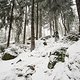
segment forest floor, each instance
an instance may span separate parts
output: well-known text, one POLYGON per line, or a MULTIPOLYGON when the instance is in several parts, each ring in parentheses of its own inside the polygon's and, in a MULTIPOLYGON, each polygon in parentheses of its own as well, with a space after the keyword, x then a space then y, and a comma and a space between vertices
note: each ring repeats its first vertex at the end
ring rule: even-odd
MULTIPOLYGON (((76 41, 77 42, 68 40, 65 38, 60 40, 56 42, 54 42, 54 38, 50 38, 46 40, 47 45, 44 45, 44 40, 40 40, 36 41, 36 47, 34 51, 30 52, 30 45, 28 44, 25 45, 19 44, 20 45, 16 44, 11 44, 9 48, 5 50, 5 53, 9 53, 15 55, 17 55, 17 57, 11 60, 4 60, 0 59, 0 80, 80 80, 80 40, 76 41), (54 53, 55 51, 60 49, 61 48, 65 48, 67 49, 65 53, 66 54, 68 54, 68 57, 65 57, 65 61, 63 62, 60 61, 55 64, 54 68, 50 69, 48 68, 48 64, 50 60, 54 60, 54 55, 51 56, 50 54, 54 53)), ((2 54, 1 52, 0 57, 2 54)))

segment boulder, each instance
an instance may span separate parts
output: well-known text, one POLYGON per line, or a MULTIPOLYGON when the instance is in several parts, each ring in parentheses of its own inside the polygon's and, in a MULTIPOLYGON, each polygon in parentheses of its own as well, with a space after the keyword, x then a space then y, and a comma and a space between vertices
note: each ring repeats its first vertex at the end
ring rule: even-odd
POLYGON ((43 42, 43 43, 46 47, 47 43, 47 42, 43 42))
POLYGON ((24 75, 22 74, 18 74, 18 77, 22 77, 24 75))
POLYGON ((67 55, 66 52, 66 51, 68 48, 63 47, 59 49, 52 53, 50 51, 49 60, 48 67, 49 69, 53 69, 56 64, 56 63, 61 62, 65 62, 65 57, 69 57, 68 53, 67 55))
POLYGON ((8 53, 6 53, 2 56, 2 60, 10 60, 16 58, 16 56, 14 56, 8 53))
POLYGON ((58 61, 53 61, 52 63, 51 60, 48 64, 48 68, 51 69, 53 69, 57 62, 58 61))
POLYGON ((78 41, 79 40, 78 36, 74 35, 69 35, 67 38, 72 41, 78 41))

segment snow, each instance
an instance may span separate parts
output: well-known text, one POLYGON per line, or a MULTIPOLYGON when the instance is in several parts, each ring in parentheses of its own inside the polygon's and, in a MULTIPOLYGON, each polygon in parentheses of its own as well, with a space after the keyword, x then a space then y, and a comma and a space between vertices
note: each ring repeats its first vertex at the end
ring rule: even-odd
POLYGON ((80 80, 80 40, 76 42, 69 42, 71 41, 66 42, 59 40, 61 41, 55 42, 54 43, 54 38, 49 38, 51 39, 46 40, 47 44, 46 46, 42 44, 45 41, 41 40, 36 41, 36 47, 34 51, 30 52, 29 47, 30 49, 30 46, 22 45, 16 45, 12 44, 10 47, 10 48, 6 49, 6 52, 10 52, 11 48, 16 48, 16 51, 19 53, 17 57, 14 59, 6 61, 0 60, 0 80, 80 80), (48 63, 50 59, 49 56, 50 52, 52 52, 52 53, 58 49, 62 48, 60 47, 66 47, 68 48, 66 53, 69 54, 69 58, 67 57, 65 58, 65 62, 59 62, 55 65, 53 69, 48 69, 48 63), (31 65, 33 68, 32 70, 30 67, 31 65), (21 60, 19 63, 18 61, 21 59, 21 60), (26 46, 27 48, 24 47, 26 46), (20 75, 22 76, 19 76, 20 75))

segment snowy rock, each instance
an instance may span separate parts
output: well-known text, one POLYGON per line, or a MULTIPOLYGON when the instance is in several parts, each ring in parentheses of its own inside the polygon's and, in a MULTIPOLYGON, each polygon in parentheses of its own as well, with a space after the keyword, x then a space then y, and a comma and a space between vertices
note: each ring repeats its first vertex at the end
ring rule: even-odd
POLYGON ((61 62, 65 62, 65 57, 69 57, 70 56, 66 54, 66 49, 68 48, 62 47, 61 48, 57 50, 51 54, 51 53, 50 51, 49 60, 48 67, 49 69, 53 69, 56 64, 56 63, 61 62))
POLYGON ((16 56, 14 56, 8 53, 6 53, 2 56, 2 60, 10 60, 16 58, 16 56))
POLYGON ((47 42, 43 42, 43 43, 46 47, 47 43, 47 42))
POLYGON ((40 39, 42 40, 46 40, 52 37, 49 35, 47 36, 46 36, 40 39))

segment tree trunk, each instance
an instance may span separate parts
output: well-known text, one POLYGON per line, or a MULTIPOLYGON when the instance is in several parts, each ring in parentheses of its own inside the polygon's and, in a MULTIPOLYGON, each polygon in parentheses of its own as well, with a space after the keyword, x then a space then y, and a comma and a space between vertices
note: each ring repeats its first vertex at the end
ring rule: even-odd
POLYGON ((5 23, 6 19, 5 13, 4 15, 4 21, 3 22, 5 30, 5 32, 4 36, 5 34, 4 39, 6 43, 6 33, 7 27, 5 23))
POLYGON ((65 19, 65 14, 63 14, 64 16, 63 24, 65 29, 65 35, 64 33, 65 37, 67 35, 67 31, 65 19))
POLYGON ((5 43, 6 41, 6 36, 7 32, 6 34, 7 29, 5 27, 5 43))
MULTIPOLYGON (((52 36, 52 30, 51 19, 52 15, 51 17, 51 11, 49 11, 49 20, 50 32, 50 36, 52 36)), ((51 10, 51 0, 49 2, 49 10, 51 10)))
POLYGON ((31 22, 31 51, 34 50, 35 46, 35 39, 34 26, 34 0, 32 0, 32 12, 31 19, 32 17, 31 22))
POLYGON ((17 33, 19 32, 16 33, 15 42, 18 43, 19 43, 19 36, 21 36, 17 33))
POLYGON ((25 18, 24 27, 24 31, 23 40, 23 44, 25 44, 26 34, 26 30, 27 18, 27 5, 26 7, 25 14, 25 18))
POLYGON ((54 32, 55 37, 55 41, 58 41, 59 37, 58 28, 57 18, 56 14, 54 17, 55 23, 55 34, 54 32))
POLYGON ((65 33, 63 34, 66 36, 68 31, 66 27, 65 18, 65 14, 62 14, 61 12, 62 24, 63 24, 65 33), (62 15, 63 15, 63 16, 62 17, 62 15))
POLYGON ((52 29, 51 20, 49 24, 50 24, 50 36, 52 36, 52 29))
POLYGON ((11 13, 10 22, 9 30, 8 37, 7 47, 8 47, 10 43, 11 31, 13 19, 13 15, 14 3, 15 0, 13 0, 12 3, 11 13))
POLYGON ((54 30, 55 32, 54 27, 54 19, 53 22, 53 37, 54 35, 54 30))
POLYGON ((68 21, 67 26, 68 30, 67 28, 69 34, 70 30, 70 26, 68 21))
POLYGON ((42 36, 42 10, 40 8, 40 22, 39 33, 39 38, 43 37, 42 36))
POLYGON ((79 22, 79 36, 80 34, 80 0, 76 0, 77 12, 78 12, 79 22))
POLYGON ((36 29, 36 40, 38 40, 38 1, 37 3, 37 18, 36 29))

